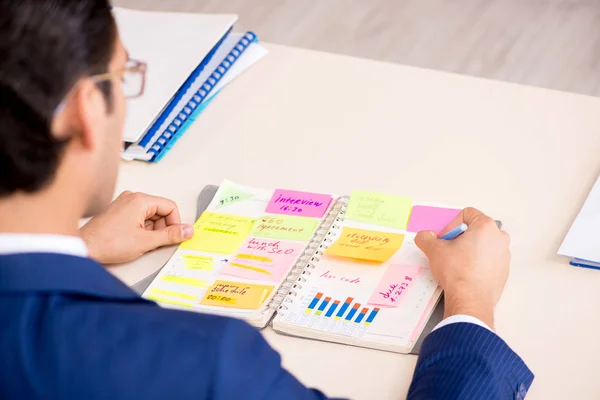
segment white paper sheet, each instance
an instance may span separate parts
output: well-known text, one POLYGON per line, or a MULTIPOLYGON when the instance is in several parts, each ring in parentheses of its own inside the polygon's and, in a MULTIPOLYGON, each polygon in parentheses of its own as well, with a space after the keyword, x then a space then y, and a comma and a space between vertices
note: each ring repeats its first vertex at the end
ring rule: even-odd
POLYGON ((559 249, 558 254, 564 255, 597 262, 600 262, 600 177, 599 177, 572 226, 559 249))

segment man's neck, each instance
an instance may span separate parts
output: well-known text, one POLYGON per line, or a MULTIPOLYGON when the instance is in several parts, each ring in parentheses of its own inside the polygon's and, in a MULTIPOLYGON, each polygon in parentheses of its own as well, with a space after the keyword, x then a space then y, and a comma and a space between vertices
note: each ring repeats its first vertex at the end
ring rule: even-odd
POLYGON ((81 216, 85 211, 73 191, 63 191, 56 187, 51 187, 32 194, 16 194, 0 199, 0 233, 46 233, 68 235, 78 235, 78 222, 81 216))

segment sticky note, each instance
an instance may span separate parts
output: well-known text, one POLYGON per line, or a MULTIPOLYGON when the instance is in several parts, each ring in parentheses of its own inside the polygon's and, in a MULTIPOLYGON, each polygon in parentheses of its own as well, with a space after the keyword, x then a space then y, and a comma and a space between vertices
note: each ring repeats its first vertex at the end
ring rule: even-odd
POLYGON ((282 280, 288 273, 292 266, 304 249, 305 244, 301 242, 294 242, 275 239, 249 237, 238 250, 238 253, 221 269, 221 273, 254 280, 260 280, 278 282, 282 280))
POLYGON ((345 217, 347 219, 369 223, 400 229, 405 229, 411 212, 412 200, 408 198, 386 194, 358 190, 354 190, 351 195, 347 211, 345 217))
POLYGON ((344 227, 340 236, 336 242, 326 249, 325 254, 350 258, 382 262, 387 260, 402 246, 404 235, 384 232, 365 230, 347 227, 344 227))
POLYGON ((267 216, 257 219, 250 233, 250 236, 289 240, 304 241, 308 241, 316 228, 317 224, 319 220, 315 218, 299 217, 295 217, 282 215, 280 216, 267 216))
POLYGON ((245 309, 256 309, 260 308, 266 299, 267 299, 275 286, 267 285, 251 284, 229 281, 217 280, 209 289, 200 303, 204 305, 245 309))
POLYGON ((220 188, 218 202, 216 206, 217 209, 225 207, 240 202, 251 199, 254 195, 227 183, 223 183, 225 184, 220 188))
POLYGON ((197 270, 212 271, 213 269, 213 259, 212 257, 192 255, 190 254, 184 254, 181 258, 187 269, 197 270))
POLYGON ((196 301, 199 299, 195 296, 183 293, 182 293, 154 288, 150 290, 151 295, 152 294, 161 295, 180 298, 187 300, 196 301))
POLYGON ((150 300, 161 303, 171 304, 179 306, 187 307, 191 307, 193 305, 190 303, 188 303, 167 298, 160 296, 153 295, 149 295, 145 297, 149 300, 150 300))
POLYGON ((398 307, 409 288, 419 272, 421 266, 395 264, 391 264, 388 268, 368 302, 369 304, 393 307, 398 307))
POLYGON ((164 275, 161 279, 162 281, 186 285, 198 287, 207 287, 210 285, 206 281, 198 279, 187 277, 171 275, 164 275))
POLYGON ((298 216, 322 218, 327 210, 332 200, 331 195, 297 191, 290 190, 276 189, 267 207, 266 212, 271 213, 298 216))
POLYGON ((410 218, 407 230, 410 232, 417 232, 425 230, 430 230, 439 233, 444 228, 462 211, 458 209, 454 209, 425 206, 414 206, 410 218))
POLYGON ((204 212, 194 225, 194 236, 189 240, 182 243, 179 247, 181 249, 203 251, 213 253, 233 254, 245 239, 252 228, 254 220, 253 218, 210 212, 204 212))

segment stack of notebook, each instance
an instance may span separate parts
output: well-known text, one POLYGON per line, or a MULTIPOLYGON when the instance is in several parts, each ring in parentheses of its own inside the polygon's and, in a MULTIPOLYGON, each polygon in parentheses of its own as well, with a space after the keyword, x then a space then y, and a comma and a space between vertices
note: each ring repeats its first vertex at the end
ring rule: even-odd
POLYGON ((113 8, 122 40, 131 57, 146 62, 148 66, 144 96, 128 102, 128 114, 125 122, 124 139, 127 148, 122 155, 124 159, 157 162, 162 158, 215 96, 231 81, 267 54, 266 49, 258 44, 258 39, 252 31, 244 34, 233 33, 232 28, 237 19, 235 15, 214 15, 152 12, 113 8))
POLYGON ((196 235, 190 240, 181 244, 173 256, 145 290, 142 295, 166 307, 230 316, 243 319, 258 327, 266 327, 271 321, 274 330, 285 334, 403 353, 411 352, 440 299, 442 291, 432 276, 427 259, 414 243, 415 234, 421 230, 441 231, 460 211, 443 207, 426 205, 407 198, 357 190, 348 196, 280 189, 270 190, 252 188, 225 181, 194 226, 196 235))

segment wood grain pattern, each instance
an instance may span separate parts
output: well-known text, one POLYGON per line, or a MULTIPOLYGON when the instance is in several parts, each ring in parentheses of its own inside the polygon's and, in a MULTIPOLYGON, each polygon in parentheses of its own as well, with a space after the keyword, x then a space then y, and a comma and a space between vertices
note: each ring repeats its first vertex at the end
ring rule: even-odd
POLYGON ((239 29, 252 29, 265 41, 404 64, 597 96, 600 92, 600 2, 594 0, 333 0, 116 0, 115 5, 142 9, 196 12, 232 12, 240 15, 239 29))

